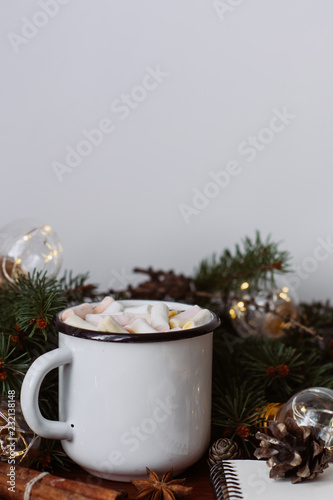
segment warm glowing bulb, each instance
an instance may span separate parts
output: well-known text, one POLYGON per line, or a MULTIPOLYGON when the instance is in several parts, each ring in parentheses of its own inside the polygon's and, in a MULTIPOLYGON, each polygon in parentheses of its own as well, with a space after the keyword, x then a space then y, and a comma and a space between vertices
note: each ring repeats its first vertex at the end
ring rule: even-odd
POLYGON ((290 298, 286 293, 281 292, 279 295, 280 297, 281 298, 287 302, 290 302, 291 299, 290 298))
POLYGON ((44 227, 43 227, 46 232, 50 232, 51 231, 51 227, 48 225, 44 225, 44 227))
POLYGON ((234 309, 231 308, 229 311, 231 318, 234 319, 236 318, 236 314, 234 310, 234 309))
POLYGON ((237 305, 239 308, 243 308, 244 306, 244 302, 241 301, 237 303, 237 305))
POLYGON ((286 293, 289 291, 289 288, 287 287, 283 287, 282 290, 285 294, 286 293))
POLYGON ((243 291, 244 290, 248 288, 249 287, 249 283, 245 282, 243 282, 240 287, 243 291))

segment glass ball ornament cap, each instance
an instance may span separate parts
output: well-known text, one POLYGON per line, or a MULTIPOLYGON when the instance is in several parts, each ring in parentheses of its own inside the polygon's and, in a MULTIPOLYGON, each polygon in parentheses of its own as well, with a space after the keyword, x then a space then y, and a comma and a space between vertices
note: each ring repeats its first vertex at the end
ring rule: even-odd
POLYGON ((294 419, 299 426, 310 426, 316 429, 318 436, 323 439, 327 448, 333 449, 333 390, 321 387, 314 387, 301 391, 290 398, 277 414, 276 420, 285 422, 289 416, 294 419))
POLYGON ((34 269, 42 272, 46 271, 49 278, 52 278, 56 276, 62 264, 62 247, 57 235, 48 224, 32 219, 23 219, 12 222, 0 229, 0 256, 1 260, 0 281, 4 279, 13 282, 20 272, 27 273, 32 273, 34 269))

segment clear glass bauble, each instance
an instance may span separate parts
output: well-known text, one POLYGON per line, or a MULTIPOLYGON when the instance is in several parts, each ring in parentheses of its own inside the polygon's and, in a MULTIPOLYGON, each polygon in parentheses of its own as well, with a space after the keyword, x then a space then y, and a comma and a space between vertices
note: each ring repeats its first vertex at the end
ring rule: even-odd
POLYGON ((299 426, 310 426, 316 429, 317 436, 324 440, 326 447, 333 449, 333 390, 321 387, 313 387, 299 392, 292 397, 287 402, 279 411, 276 416, 276 420, 282 422, 286 422, 287 418, 291 417, 296 421, 299 426))
POLYGON ((233 325, 240 336, 245 337, 252 335, 263 335, 273 338, 278 338, 283 336, 287 327, 291 319, 297 318, 297 308, 292 298, 288 287, 274 289, 264 288, 253 288, 246 282, 244 282, 229 303, 229 312, 233 325))
POLYGON ((60 269, 62 262, 62 247, 57 235, 50 226, 41 222, 30 219, 25 219, 13 222, 5 226, 0 229, 0 282, 5 280, 14 281, 17 276, 20 272, 31 273, 36 268, 37 271, 46 271, 49 278, 55 277, 60 269))

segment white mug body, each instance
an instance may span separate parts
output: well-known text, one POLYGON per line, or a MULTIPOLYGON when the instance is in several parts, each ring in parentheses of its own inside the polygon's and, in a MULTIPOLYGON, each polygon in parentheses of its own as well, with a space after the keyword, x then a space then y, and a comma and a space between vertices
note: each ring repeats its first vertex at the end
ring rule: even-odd
POLYGON ((64 451, 78 464, 92 474, 108 479, 123 481, 144 477, 147 466, 160 474, 172 466, 177 474, 200 459, 209 443, 211 410, 212 332, 203 336, 168 342, 127 344, 107 343, 70 337, 61 333, 59 337, 59 345, 68 347, 73 353, 73 363, 60 367, 59 380, 59 401, 60 419, 69 422, 73 430, 73 439, 61 441, 64 451))
MULTIPOLYGON (((176 475, 195 463, 203 455, 209 444, 211 421, 211 402, 213 330, 218 326, 219 321, 212 312, 212 322, 205 326, 185 331, 138 335, 107 335, 69 327, 58 319, 59 348, 43 355, 35 361, 28 371, 22 386, 21 397, 22 409, 27 422, 34 431, 41 436, 60 439, 64 450, 73 461, 92 474, 106 479, 124 481, 146 477, 146 466, 160 474, 172 467, 176 475), (46 373, 59 365, 59 422, 43 419, 38 407, 38 393, 41 382, 46 373)), ((166 302, 171 308, 182 310, 190 307, 184 304, 166 302)), ((152 301, 134 301, 122 301, 126 305, 138 305, 152 301)))

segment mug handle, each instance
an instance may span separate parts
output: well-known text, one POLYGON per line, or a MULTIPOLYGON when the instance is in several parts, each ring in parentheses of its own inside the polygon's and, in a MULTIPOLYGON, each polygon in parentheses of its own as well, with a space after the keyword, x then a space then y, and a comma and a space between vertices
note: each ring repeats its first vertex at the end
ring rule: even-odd
POLYGON ((71 363, 72 359, 72 351, 65 347, 61 347, 48 352, 37 358, 32 364, 28 370, 23 381, 21 392, 21 406, 24 417, 30 428, 37 434, 45 438, 65 440, 71 440, 73 436, 73 431, 69 423, 60 421, 53 421, 44 418, 40 412, 38 400, 40 387, 43 380, 47 373, 53 369, 65 364, 71 363))

